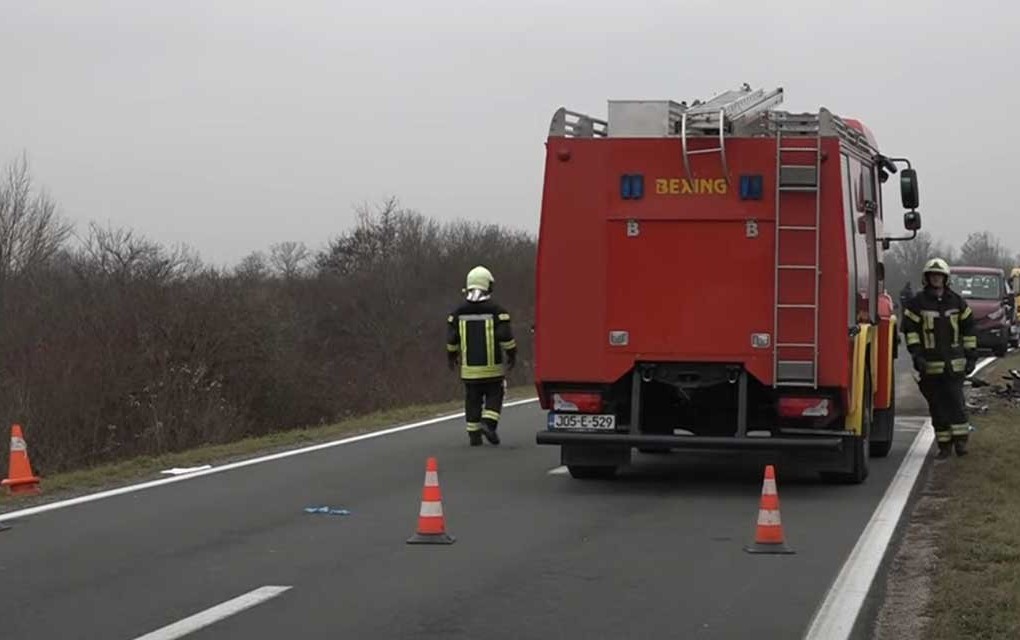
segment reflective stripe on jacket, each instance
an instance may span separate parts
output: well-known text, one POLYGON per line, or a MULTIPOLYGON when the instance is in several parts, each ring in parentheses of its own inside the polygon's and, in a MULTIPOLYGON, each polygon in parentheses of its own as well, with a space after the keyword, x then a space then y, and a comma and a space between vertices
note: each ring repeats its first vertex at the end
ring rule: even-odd
POLYGON ((502 307, 490 299, 477 302, 465 301, 447 317, 447 352, 460 354, 461 378, 465 380, 483 380, 501 378, 506 375, 506 359, 504 352, 510 353, 516 351, 516 344, 511 327, 510 314, 502 307))
POLYGON ((973 313, 966 301, 957 293, 947 287, 939 297, 932 288, 927 287, 907 302, 903 311, 903 322, 902 329, 909 352, 913 355, 921 354, 927 362, 925 374, 938 375, 946 372, 948 367, 951 372, 961 374, 965 372, 967 357, 973 357, 977 346, 973 313))

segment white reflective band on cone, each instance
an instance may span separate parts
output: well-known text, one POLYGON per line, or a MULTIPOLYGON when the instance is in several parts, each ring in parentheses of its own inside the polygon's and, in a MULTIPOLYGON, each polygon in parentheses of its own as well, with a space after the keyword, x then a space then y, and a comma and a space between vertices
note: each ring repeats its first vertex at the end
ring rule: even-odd
POLYGON ((768 495, 777 495, 777 487, 775 479, 765 479, 763 485, 763 494, 768 495))
POLYGON ((10 450, 13 452, 16 451, 27 451, 27 445, 24 439, 17 437, 12 437, 10 450))
POLYGON ((422 502, 420 512, 420 516, 425 517, 438 517, 443 515, 442 503, 438 502, 422 502))
POLYGON ((780 513, 774 510, 769 510, 759 509, 758 521, 758 525, 777 526, 781 524, 780 513))
POLYGON ((427 471, 425 477, 425 486, 438 486, 438 477, 437 472, 433 471, 427 471))

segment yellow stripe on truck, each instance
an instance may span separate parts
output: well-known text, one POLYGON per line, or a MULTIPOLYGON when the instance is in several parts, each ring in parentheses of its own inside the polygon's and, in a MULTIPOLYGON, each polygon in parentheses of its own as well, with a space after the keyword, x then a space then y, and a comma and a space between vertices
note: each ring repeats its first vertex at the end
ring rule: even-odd
POLYGON ((859 333, 855 338, 850 393, 850 405, 845 420, 845 427, 847 431, 857 435, 861 435, 862 423, 863 393, 863 384, 866 368, 870 367, 872 371, 872 377, 874 381, 874 358, 866 362, 867 351, 873 340, 874 333, 872 324, 861 324, 859 333))

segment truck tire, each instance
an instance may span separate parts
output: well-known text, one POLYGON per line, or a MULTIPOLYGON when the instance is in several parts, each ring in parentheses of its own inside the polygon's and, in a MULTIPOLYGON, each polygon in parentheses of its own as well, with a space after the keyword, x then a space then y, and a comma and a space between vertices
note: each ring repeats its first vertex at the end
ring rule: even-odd
POLYGON ((888 434, 888 438, 883 440, 871 439, 870 442, 869 452, 871 457, 882 458, 887 457, 890 451, 894 440, 895 428, 896 384, 894 375, 893 377, 892 384, 892 395, 890 405, 888 409, 874 411, 874 433, 883 435, 888 434))
POLYGON ((862 437, 849 437, 846 441, 849 445, 847 453, 851 468, 848 472, 827 473, 822 475, 826 480, 842 484, 862 484, 869 476, 870 436, 872 431, 873 413, 873 402, 870 366, 865 370, 863 395, 864 409, 862 417, 862 437))
POLYGON ((610 479, 614 477, 618 467, 610 466, 568 465, 568 470, 571 476, 576 479, 610 479))

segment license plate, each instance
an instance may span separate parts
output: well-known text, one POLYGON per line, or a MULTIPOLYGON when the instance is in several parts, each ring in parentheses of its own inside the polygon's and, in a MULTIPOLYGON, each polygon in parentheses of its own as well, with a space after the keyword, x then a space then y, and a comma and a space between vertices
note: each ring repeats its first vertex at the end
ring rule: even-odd
POLYGON ((616 426, 615 415, 609 414, 559 414, 551 413, 548 417, 548 428, 554 430, 613 431, 616 426))

